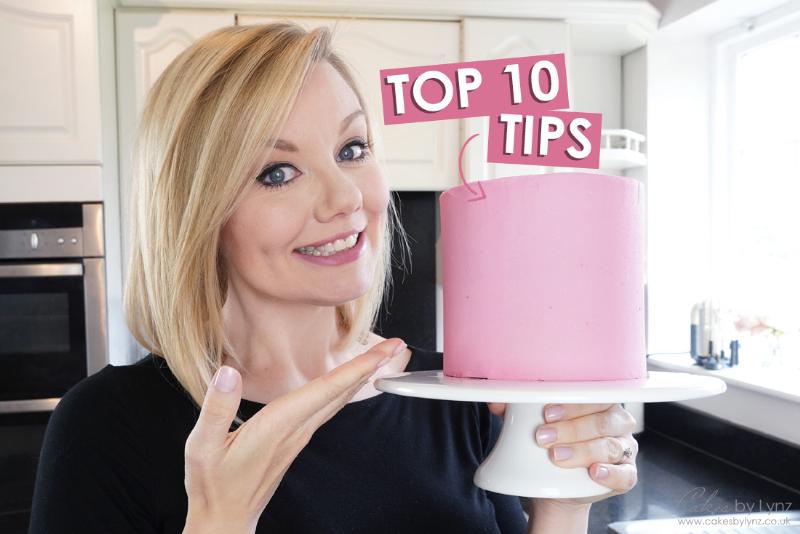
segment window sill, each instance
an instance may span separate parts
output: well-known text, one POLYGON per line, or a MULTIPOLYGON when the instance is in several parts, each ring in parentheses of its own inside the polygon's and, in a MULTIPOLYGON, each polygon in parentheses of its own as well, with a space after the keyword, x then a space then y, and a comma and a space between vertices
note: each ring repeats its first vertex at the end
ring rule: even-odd
POLYGON ((780 370, 737 366, 732 368, 725 368, 717 370, 709 370, 697 365, 688 353, 678 354, 654 354, 647 357, 648 367, 657 370, 673 371, 712 376, 724 380, 728 385, 735 386, 800 404, 800 395, 797 390, 800 383, 800 371, 794 370, 780 370))

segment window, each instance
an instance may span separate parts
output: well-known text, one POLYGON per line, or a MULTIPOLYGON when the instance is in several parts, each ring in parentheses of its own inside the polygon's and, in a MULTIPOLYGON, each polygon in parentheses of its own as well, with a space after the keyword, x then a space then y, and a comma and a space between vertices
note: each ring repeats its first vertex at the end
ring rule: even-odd
POLYGON ((767 28, 750 27, 720 36, 717 43, 716 127, 712 132, 714 148, 712 190, 712 271, 717 293, 734 316, 743 316, 738 322, 742 364, 771 368, 800 368, 800 67, 800 21, 796 20, 767 28))

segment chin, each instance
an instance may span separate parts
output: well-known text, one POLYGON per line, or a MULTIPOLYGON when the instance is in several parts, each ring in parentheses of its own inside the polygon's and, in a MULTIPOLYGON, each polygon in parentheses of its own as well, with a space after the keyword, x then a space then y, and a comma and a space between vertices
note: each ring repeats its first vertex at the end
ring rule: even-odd
POLYGON ((357 299, 361 297, 369 291, 373 283, 372 277, 367 278, 362 276, 350 276, 334 280, 329 280, 327 284, 321 281, 316 281, 312 284, 305 284, 305 291, 306 298, 299 297, 298 299, 321 306, 338 306, 357 299))
POLYGON ((340 291, 331 299, 332 303, 331 305, 338 306, 356 300, 364 295, 370 290, 371 286, 370 284, 363 284, 357 288, 353 288, 349 291, 340 291))

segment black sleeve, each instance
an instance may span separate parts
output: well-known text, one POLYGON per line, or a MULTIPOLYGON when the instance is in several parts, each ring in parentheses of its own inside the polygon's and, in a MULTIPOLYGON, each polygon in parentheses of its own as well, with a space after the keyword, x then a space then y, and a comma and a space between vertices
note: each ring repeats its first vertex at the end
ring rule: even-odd
POLYGON ((147 455, 142 452, 143 437, 139 435, 132 423, 136 417, 110 386, 108 378, 113 376, 113 368, 108 367, 77 384, 64 395, 52 414, 45 432, 35 483, 29 534, 91 533, 147 534, 157 532, 152 490, 148 486, 153 479, 148 468, 147 455))
MULTIPOLYGON (((494 504, 497 523, 502 533, 527 533, 527 522, 519 497, 486 491, 487 496, 494 504)), ((481 427, 481 436, 483 448, 483 460, 487 457, 497 442, 503 425, 503 419, 489 411, 487 403, 477 402, 481 427)))

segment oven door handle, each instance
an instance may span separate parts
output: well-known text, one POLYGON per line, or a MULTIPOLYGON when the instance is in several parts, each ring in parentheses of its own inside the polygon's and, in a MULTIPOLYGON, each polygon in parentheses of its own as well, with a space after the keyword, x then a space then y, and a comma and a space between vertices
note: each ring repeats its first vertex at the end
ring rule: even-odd
POLYGON ((0 265, 0 278, 27 278, 74 276, 83 276, 84 270, 82 263, 30 263, 28 264, 14 264, 0 265))

